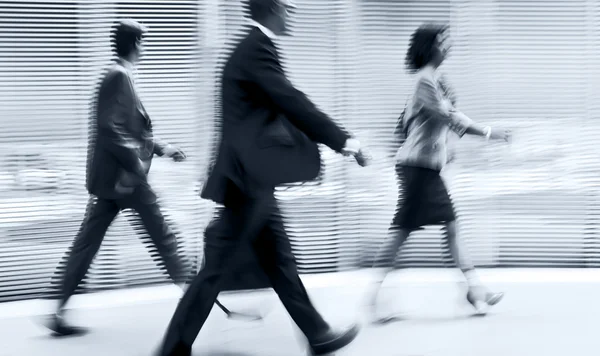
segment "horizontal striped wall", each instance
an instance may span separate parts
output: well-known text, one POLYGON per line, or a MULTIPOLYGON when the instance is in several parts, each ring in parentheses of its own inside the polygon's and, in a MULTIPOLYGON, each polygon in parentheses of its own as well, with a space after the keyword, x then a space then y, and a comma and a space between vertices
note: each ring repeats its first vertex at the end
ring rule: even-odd
MULTIPOLYGON (((412 79, 403 68, 410 33, 424 21, 450 22, 454 46, 452 56, 442 69, 457 91, 460 109, 479 122, 513 128, 514 138, 510 144, 488 143, 471 137, 452 141, 455 158, 444 174, 459 213, 461 233, 479 266, 558 266, 595 267, 600 263, 599 210, 600 174, 596 145, 600 129, 595 116, 599 108, 599 5, 591 0, 518 1, 496 0, 424 0, 416 1, 352 0, 297 0, 298 8, 292 16, 293 36, 277 40, 285 67, 292 81, 338 122, 350 129, 371 147, 375 160, 372 166, 364 169, 322 147, 325 168, 319 181, 277 189, 301 273, 329 272, 368 266, 385 236, 396 205, 398 187, 389 153, 394 125, 409 93, 412 79)), ((129 16, 149 26, 144 58, 137 71, 140 94, 160 136, 187 151, 190 161, 180 164, 157 158, 151 178, 164 210, 179 232, 183 252, 199 264, 202 253, 202 233, 215 207, 198 196, 217 139, 219 104, 217 95, 219 72, 226 55, 247 28, 246 11, 241 1, 12 1, 0 1, 0 270, 0 300, 27 299, 45 291, 83 219, 88 198, 83 185, 91 101, 100 75, 112 57, 107 36, 113 20, 129 16)), ((124 212, 111 227, 82 289, 89 291, 168 282, 164 273, 150 252, 142 229, 131 212, 124 212)), ((440 226, 432 226, 414 234, 398 260, 398 266, 450 266, 440 226)))

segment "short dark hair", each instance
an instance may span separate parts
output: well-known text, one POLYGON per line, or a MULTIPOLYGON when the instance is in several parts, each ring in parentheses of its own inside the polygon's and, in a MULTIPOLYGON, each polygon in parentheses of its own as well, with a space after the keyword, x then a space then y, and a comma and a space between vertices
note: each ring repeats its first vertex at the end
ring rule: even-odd
POLYGON ((256 21, 263 20, 269 16, 273 11, 279 3, 279 0, 248 0, 248 6, 251 18, 256 21))
POLYGON ((419 27, 411 36, 408 50, 406 56, 406 66, 411 71, 416 71, 431 63, 434 58, 438 44, 438 38, 448 30, 448 25, 432 24, 426 24, 419 27))
POLYGON ((113 28, 112 35, 112 44, 116 54, 120 57, 125 57, 129 56, 136 46, 138 42, 142 40, 146 32, 146 28, 136 21, 129 19, 119 21, 113 28))

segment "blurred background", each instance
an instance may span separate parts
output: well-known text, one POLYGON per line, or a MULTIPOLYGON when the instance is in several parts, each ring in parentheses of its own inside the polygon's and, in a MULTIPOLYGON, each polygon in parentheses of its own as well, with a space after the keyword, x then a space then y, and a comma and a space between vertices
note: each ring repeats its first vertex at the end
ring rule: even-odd
MULTIPOLYGON (((293 36, 278 40, 289 76, 324 110, 370 145, 375 164, 364 169, 323 147, 324 173, 318 181, 278 189, 301 273, 339 272, 369 266, 394 214, 397 192, 393 163, 387 157, 395 124, 409 94, 411 81, 403 65, 410 34, 424 21, 450 22, 454 51, 443 69, 458 94, 458 106, 475 121, 513 129, 514 137, 510 144, 490 143, 468 137, 454 143, 455 159, 444 173, 459 213, 460 229, 479 267, 600 267, 600 163, 598 156, 600 89, 600 3, 593 0, 326 0, 295 0, 298 8, 292 18, 293 36)), ((190 160, 179 164, 157 158, 150 177, 161 198, 163 210, 178 227, 183 251, 195 260, 202 257, 202 231, 212 216, 214 205, 198 198, 215 139, 216 85, 223 56, 248 25, 242 0, 138 1, 84 0, 39 1, 0 1, 0 301, 34 298, 47 288, 54 269, 72 241, 83 218, 87 197, 84 184, 90 106, 99 77, 112 58, 109 40, 110 27, 117 18, 130 17, 148 26, 144 56, 138 68, 138 84, 143 102, 153 120, 156 134, 184 148, 190 160)), ((142 233, 129 223, 129 213, 122 214, 113 224, 81 290, 88 291, 165 283, 168 278, 160 271, 137 236, 142 233)), ((433 226, 414 234, 398 262, 398 267, 449 267, 440 227, 433 226)))

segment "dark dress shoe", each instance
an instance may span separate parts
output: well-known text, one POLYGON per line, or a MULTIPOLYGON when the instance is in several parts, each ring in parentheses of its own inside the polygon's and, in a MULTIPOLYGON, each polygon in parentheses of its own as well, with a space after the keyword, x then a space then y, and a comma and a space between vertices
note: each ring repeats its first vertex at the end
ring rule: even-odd
POLYGON ((351 327, 345 330, 335 332, 335 331, 330 330, 323 335, 316 338, 310 342, 310 348, 313 355, 323 355, 334 352, 348 345, 357 337, 359 330, 359 326, 355 324, 351 327))
POLYGON ((77 327, 67 324, 64 320, 63 316, 57 314, 51 316, 45 321, 44 325, 53 332, 52 336, 58 337, 77 336, 81 336, 87 334, 89 330, 85 328, 77 327))

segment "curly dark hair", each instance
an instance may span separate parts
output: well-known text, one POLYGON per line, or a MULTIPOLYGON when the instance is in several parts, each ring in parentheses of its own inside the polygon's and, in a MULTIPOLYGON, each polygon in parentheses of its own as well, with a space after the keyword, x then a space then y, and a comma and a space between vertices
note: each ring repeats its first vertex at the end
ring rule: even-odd
POLYGON ((406 65, 409 71, 417 71, 429 64, 434 58, 438 44, 438 36, 442 35, 447 31, 449 27, 448 25, 433 24, 426 24, 419 27, 411 36, 408 50, 406 56, 406 65))
POLYGON ((119 57, 127 57, 135 49, 137 42, 142 40, 147 30, 143 25, 131 19, 124 19, 115 24, 113 27, 111 35, 111 40, 113 48, 119 57))

